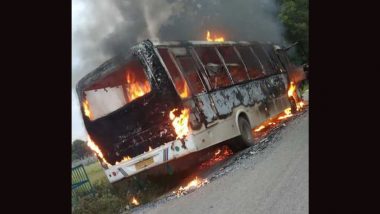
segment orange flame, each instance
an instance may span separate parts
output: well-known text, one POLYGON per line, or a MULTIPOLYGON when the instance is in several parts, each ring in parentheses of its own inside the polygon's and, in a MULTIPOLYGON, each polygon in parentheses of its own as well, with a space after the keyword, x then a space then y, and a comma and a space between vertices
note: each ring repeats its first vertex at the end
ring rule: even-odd
POLYGON ((291 113, 291 108, 290 107, 284 110, 285 115, 279 116, 278 119, 281 120, 288 118, 294 115, 291 113))
POLYGON ((232 155, 233 155, 233 151, 226 145, 225 145, 220 148, 217 149, 217 151, 215 151, 214 156, 208 160, 205 161, 200 164, 199 169, 203 170, 204 169, 208 168, 215 165, 217 163, 226 159, 232 155))
POLYGON ((140 204, 137 199, 133 196, 131 202, 130 203, 136 206, 138 206, 140 204))
POLYGON ((293 81, 290 83, 290 86, 288 92, 288 97, 293 97, 294 95, 294 94, 296 87, 293 81))
POLYGON ((136 80, 136 78, 133 73, 134 72, 127 72, 126 81, 127 79, 127 94, 129 101, 130 102, 137 98, 142 96, 149 92, 150 92, 151 88, 149 82, 146 80, 143 82, 136 80))
POLYGON ((179 93, 181 94, 179 94, 181 98, 187 98, 189 95, 188 87, 186 83, 187 82, 184 82, 184 86, 182 88, 184 89, 179 93))
POLYGON ((303 101, 301 101, 297 103, 297 111, 298 111, 304 107, 305 105, 303 101))
POLYGON ((120 162, 116 162, 115 165, 125 161, 127 161, 131 159, 129 156, 127 156, 123 158, 120 162))
POLYGON ((175 131, 177 135, 177 139, 182 139, 188 135, 190 131, 188 124, 190 113, 189 109, 186 108, 181 111, 181 116, 180 114, 177 118, 174 114, 175 111, 177 111, 177 109, 172 109, 174 110, 170 111, 169 117, 171 121, 172 119, 172 125, 175 129, 175 131))
POLYGON ((260 126, 253 131, 258 132, 265 128, 265 127, 266 126, 262 125, 260 126))
POLYGON ((90 149, 96 153, 98 157, 102 160, 102 162, 108 165, 109 166, 111 165, 105 160, 103 155, 99 147, 94 143, 90 137, 91 136, 86 137, 88 138, 87 145, 90 149))
POLYGON ((188 183, 185 187, 180 186, 178 190, 173 192, 174 193, 179 197, 179 196, 183 195, 188 191, 192 189, 200 188, 201 187, 208 183, 209 183, 208 179, 199 179, 198 177, 194 177, 196 178, 194 179, 188 183))
MULTIPOLYGON (((254 131, 260 135, 261 135, 268 130, 264 130, 263 132, 263 129, 269 126, 275 125, 280 122, 280 121, 291 117, 294 116, 291 111, 291 107, 289 107, 287 108, 275 118, 265 121, 257 128, 254 131)), ((305 104, 302 100, 298 98, 298 96, 296 92, 296 85, 293 83, 295 82, 290 82, 290 84, 288 92, 288 98, 293 97, 296 103, 296 111, 300 111, 305 105, 305 104)))
POLYGON ((83 103, 82 103, 85 115, 90 119, 94 118, 93 117, 93 115, 91 111, 90 110, 88 100, 84 100, 83 103))
POLYGON ((214 35, 214 39, 211 38, 210 31, 207 31, 207 33, 206 37, 207 41, 211 41, 212 43, 212 41, 217 42, 224 42, 224 37, 215 37, 214 35))

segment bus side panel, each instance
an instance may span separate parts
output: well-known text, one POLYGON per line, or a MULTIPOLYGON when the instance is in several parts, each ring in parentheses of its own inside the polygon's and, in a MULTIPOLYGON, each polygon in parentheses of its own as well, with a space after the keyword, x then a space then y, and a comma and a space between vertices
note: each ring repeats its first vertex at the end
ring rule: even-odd
POLYGON ((252 127, 255 128, 267 119, 280 113, 290 105, 287 95, 288 80, 286 74, 280 74, 257 80, 218 91, 210 93, 215 102, 215 106, 218 112, 219 117, 214 126, 206 129, 204 127, 193 135, 193 140, 198 150, 206 148, 232 138, 237 136, 240 134, 237 126, 237 119, 240 113, 244 113, 247 115, 252 127))
POLYGON ((271 92, 271 94, 268 99, 267 102, 267 106, 269 113, 270 117, 272 117, 278 114, 288 107, 290 106, 290 105, 287 94, 288 81, 287 77, 285 73, 282 74, 273 76, 269 79, 267 80, 268 84, 268 87, 271 92))
MULTIPOLYGON (((211 93, 211 96, 215 103, 215 106, 221 119, 225 118, 232 114, 233 109, 241 105, 246 106, 252 106, 260 102, 265 102, 267 96, 268 96, 264 80, 256 80, 241 85, 237 85, 229 88, 216 91, 211 93)), ((263 114, 267 114, 264 111, 263 114)))
POLYGON ((202 112, 204 116, 204 118, 207 124, 212 122, 216 120, 217 119, 217 115, 213 107, 208 94, 203 94, 193 98, 198 102, 202 112))

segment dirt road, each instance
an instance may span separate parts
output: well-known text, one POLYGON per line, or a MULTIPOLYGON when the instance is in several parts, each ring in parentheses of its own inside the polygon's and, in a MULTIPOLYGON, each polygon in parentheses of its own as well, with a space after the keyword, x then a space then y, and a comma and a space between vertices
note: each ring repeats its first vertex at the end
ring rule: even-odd
POLYGON ((273 214, 276 213, 308 213, 308 182, 309 178, 308 171, 309 160, 308 121, 308 110, 301 115, 286 123, 265 146, 265 148, 256 147, 252 147, 245 150, 235 159, 234 163, 230 164, 228 172, 212 181, 203 187, 187 195, 175 199, 148 205, 134 211, 133 213, 163 213, 167 214, 190 213, 226 213, 230 214, 247 213, 258 213, 262 214, 269 213, 273 214))

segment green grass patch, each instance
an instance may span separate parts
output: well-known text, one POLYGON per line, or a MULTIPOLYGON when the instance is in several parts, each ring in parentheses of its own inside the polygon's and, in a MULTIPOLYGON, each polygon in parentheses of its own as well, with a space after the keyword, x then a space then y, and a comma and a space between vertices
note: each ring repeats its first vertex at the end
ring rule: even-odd
POLYGON ((91 183, 94 184, 98 182, 108 181, 108 179, 107 179, 103 169, 98 161, 95 162, 89 165, 85 166, 84 167, 87 174, 91 183))

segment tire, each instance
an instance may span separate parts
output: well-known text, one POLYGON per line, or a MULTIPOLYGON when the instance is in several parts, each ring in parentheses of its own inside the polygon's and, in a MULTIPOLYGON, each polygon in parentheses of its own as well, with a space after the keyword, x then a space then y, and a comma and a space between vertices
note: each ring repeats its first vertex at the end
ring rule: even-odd
POLYGON ((241 135, 240 135, 238 140, 244 145, 247 147, 251 146, 255 144, 254 139, 254 137, 252 133, 252 129, 250 124, 248 120, 244 117, 240 116, 238 120, 238 124, 239 130, 241 135))

